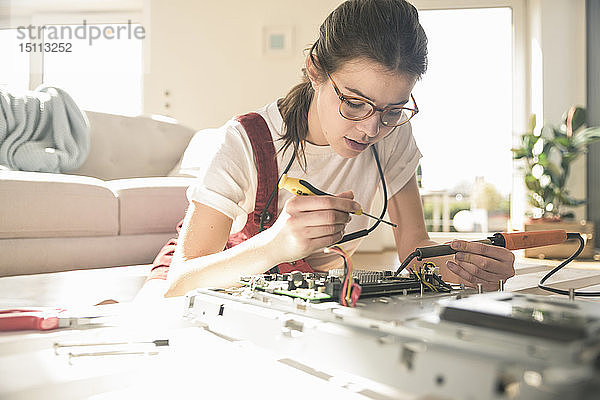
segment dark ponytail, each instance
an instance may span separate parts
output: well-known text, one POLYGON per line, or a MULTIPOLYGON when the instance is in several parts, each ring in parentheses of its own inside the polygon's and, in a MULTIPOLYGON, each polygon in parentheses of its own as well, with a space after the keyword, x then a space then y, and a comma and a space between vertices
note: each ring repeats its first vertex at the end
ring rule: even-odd
MULTIPOLYGON (((319 73, 322 80, 326 77, 326 73, 334 73, 346 62, 362 58, 375 62, 390 71, 419 78, 425 73, 427 66, 427 37, 419 22, 416 8, 404 0, 349 0, 337 7, 326 19, 321 26, 319 37, 310 49, 308 56, 319 73)), ((302 82, 291 89, 284 99, 279 102, 279 107, 283 117, 285 132, 282 138, 284 142, 282 152, 292 145, 296 156, 302 156, 305 164, 304 143, 308 134, 308 112, 314 96, 314 91, 304 68, 302 82)))
POLYGON ((306 166, 306 161, 304 153, 305 142, 308 132, 308 113, 314 94, 314 90, 305 70, 303 68, 303 81, 292 88, 285 97, 278 103, 279 109, 283 117, 284 125, 286 129, 285 133, 282 139, 285 142, 280 152, 285 152, 290 145, 293 146, 294 154, 302 157, 303 161, 302 165, 306 166))

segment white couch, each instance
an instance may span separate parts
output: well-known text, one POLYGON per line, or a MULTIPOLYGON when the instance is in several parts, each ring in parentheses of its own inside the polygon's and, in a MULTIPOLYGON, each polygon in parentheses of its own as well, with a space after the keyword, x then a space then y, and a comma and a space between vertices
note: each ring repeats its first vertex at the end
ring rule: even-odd
POLYGON ((174 235, 177 222, 182 218, 188 205, 184 192, 193 178, 168 176, 177 171, 177 164, 195 131, 174 122, 161 121, 148 117, 129 117, 91 112, 86 112, 91 128, 91 147, 90 154, 81 168, 68 174, 59 174, 13 171, 0 171, 0 276, 16 275, 102 267, 150 263, 167 240, 174 235))

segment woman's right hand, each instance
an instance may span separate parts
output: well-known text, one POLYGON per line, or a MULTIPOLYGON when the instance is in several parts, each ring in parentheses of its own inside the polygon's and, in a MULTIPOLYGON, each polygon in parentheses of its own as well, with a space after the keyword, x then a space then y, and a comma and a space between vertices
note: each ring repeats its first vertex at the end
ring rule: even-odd
POLYGON ((360 204, 354 201, 353 192, 349 191, 333 196, 294 196, 287 201, 280 215, 272 227, 263 232, 268 238, 269 244, 281 257, 280 262, 290 262, 303 258, 317 250, 333 245, 343 237, 346 225, 351 219, 350 213, 357 211, 361 208, 360 204))

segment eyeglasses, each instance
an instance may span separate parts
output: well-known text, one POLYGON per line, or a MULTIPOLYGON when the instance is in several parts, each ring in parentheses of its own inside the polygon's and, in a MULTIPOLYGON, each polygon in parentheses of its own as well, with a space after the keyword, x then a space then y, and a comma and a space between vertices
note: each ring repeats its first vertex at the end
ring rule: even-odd
POLYGON ((366 99, 342 94, 330 74, 327 74, 333 85, 334 89, 340 100, 339 112, 341 116, 348 120, 359 121, 366 119, 373 115, 377 111, 381 112, 380 117, 381 124, 387 127, 395 127, 400 126, 406 123, 415 115, 419 112, 418 107, 412 94, 411 99, 415 108, 399 107, 388 107, 380 108, 370 101, 366 99))

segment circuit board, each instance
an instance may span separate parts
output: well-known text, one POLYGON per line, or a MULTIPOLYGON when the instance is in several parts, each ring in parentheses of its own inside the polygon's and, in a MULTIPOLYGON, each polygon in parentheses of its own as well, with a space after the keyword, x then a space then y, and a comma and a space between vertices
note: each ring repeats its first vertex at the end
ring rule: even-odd
MULTIPOLYGON (((241 284, 251 289, 300 299, 314 303, 339 300, 341 295, 345 271, 341 268, 324 273, 304 273, 296 271, 283 274, 267 274, 247 276, 240 279, 241 284)), ((353 281, 361 287, 361 298, 378 296, 405 295, 413 293, 438 292, 447 293, 451 291, 451 286, 444 282, 435 268, 425 264, 420 271, 411 270, 408 276, 395 276, 391 270, 376 271, 366 270, 356 270, 352 272, 353 281)))

